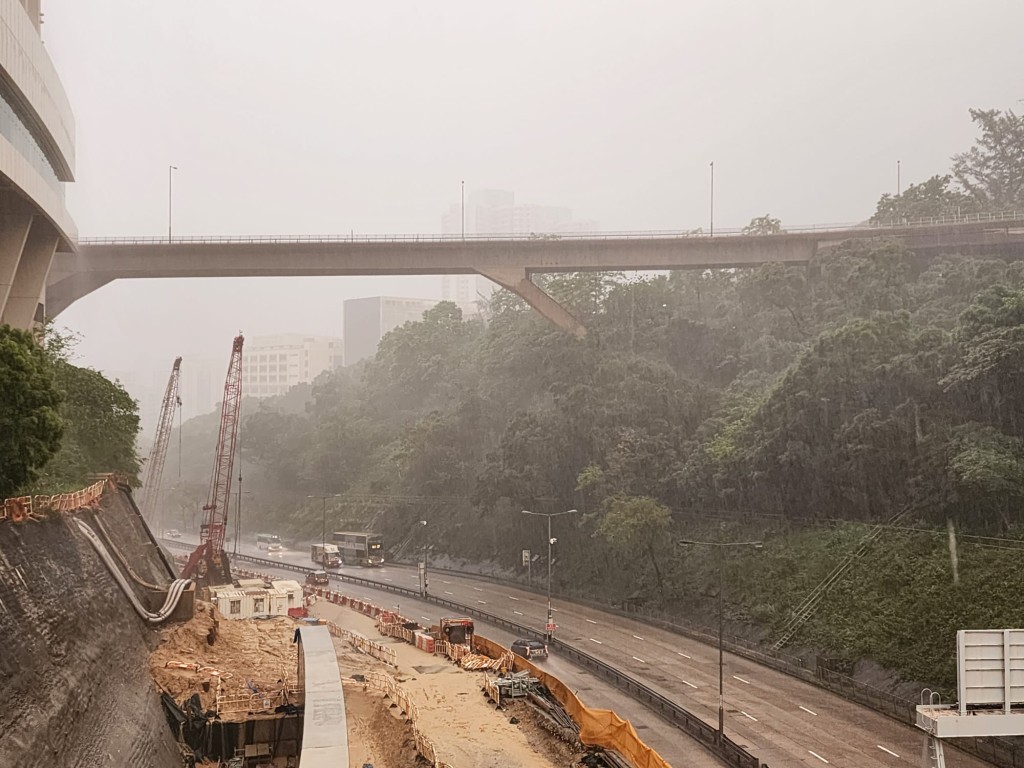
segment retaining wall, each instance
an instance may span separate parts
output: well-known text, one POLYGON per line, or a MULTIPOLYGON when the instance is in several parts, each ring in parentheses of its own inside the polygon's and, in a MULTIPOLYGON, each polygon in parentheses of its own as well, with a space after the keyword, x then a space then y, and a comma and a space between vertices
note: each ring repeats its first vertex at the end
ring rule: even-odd
MULTIPOLYGON (((179 768, 182 763, 148 671, 148 653, 158 640, 157 631, 141 621, 101 561, 66 514, 50 514, 39 520, 0 521, 0 764, 6 768, 93 768, 100 765, 140 768, 179 768)), ((96 515, 135 573, 147 580, 166 585, 173 573, 145 530, 125 492, 110 485, 96 515)))

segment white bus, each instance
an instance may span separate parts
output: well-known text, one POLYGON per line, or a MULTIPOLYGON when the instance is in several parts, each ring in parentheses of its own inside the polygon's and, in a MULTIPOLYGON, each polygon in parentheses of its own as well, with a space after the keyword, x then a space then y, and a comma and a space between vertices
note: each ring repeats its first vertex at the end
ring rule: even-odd
POLYGON ((257 545, 257 549, 265 549, 271 552, 280 551, 283 549, 279 536, 271 534, 265 534, 261 533, 256 535, 257 545))

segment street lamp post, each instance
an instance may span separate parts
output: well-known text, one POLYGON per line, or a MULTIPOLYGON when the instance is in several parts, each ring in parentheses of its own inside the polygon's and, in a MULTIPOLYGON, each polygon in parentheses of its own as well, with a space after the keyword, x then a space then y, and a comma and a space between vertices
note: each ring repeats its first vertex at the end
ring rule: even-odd
POLYGON ((465 239, 465 183, 463 179, 461 182, 461 237, 464 242, 465 239))
POLYGON ((326 501, 330 498, 336 498, 340 496, 340 494, 333 494, 329 495, 307 495, 308 500, 317 498, 322 499, 323 503, 322 520, 322 547, 321 552, 322 554, 326 544, 326 501))
POLYGON ((175 166, 169 164, 168 169, 168 243, 172 243, 172 204, 173 200, 172 195, 172 172, 179 169, 175 166))
POLYGON ((426 597, 428 592, 427 554, 427 540, 425 528, 427 525, 427 520, 420 520, 417 524, 424 526, 423 547, 423 555, 421 577, 421 592, 423 597, 426 597))
POLYGON ((558 540, 552 537, 551 522, 553 517, 569 514, 578 513, 578 509, 572 509, 561 512, 551 513, 542 513, 522 510, 522 514, 547 517, 548 547, 547 576, 547 618, 545 630, 545 635, 548 642, 551 641, 554 627, 551 597, 552 555, 552 545, 558 540))
POLYGON ((709 236, 713 237, 714 231, 714 161, 710 161, 710 223, 709 236))
POLYGON ((717 572, 718 580, 718 642, 719 692, 718 725, 718 740, 720 744, 724 737, 724 659, 723 636, 723 596, 724 586, 723 575, 724 551, 726 547, 752 547, 759 550, 764 544, 760 541, 734 542, 713 542, 686 540, 678 540, 677 545, 686 545, 709 546, 717 548, 718 554, 717 572))

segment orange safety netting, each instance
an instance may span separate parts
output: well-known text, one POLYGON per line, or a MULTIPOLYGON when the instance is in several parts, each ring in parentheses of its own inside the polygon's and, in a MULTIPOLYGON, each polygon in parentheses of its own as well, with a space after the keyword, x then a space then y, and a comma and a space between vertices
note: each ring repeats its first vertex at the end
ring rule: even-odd
MULTIPOLYGON (((525 670, 538 679, 580 727, 580 741, 585 744, 614 750, 626 758, 637 768, 672 768, 663 758, 641 740, 630 722, 619 717, 613 710, 587 708, 579 699, 562 681, 519 656, 514 657, 514 666, 517 671, 525 670)), ((473 641, 481 650, 496 658, 506 651, 501 645, 477 634, 473 641)))

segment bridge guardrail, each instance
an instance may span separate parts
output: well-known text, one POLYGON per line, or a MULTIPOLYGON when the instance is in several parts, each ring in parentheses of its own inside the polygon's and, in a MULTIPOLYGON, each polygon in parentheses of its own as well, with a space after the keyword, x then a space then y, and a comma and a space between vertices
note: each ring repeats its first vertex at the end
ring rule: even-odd
MULTIPOLYGON (((538 242, 560 240, 704 238, 751 235, 740 228, 715 229, 714 236, 701 230, 659 230, 587 232, 541 233, 522 234, 500 233, 468 236, 439 234, 395 234, 264 236, 193 236, 175 237, 171 240, 163 236, 78 238, 77 245, 165 244, 298 243, 333 243, 464 242, 469 243, 514 241, 521 242, 538 242)), ((927 217, 910 220, 893 220, 878 223, 862 222, 788 226, 783 231, 764 236, 808 233, 862 230, 867 231, 985 223, 1024 221, 1024 212, 993 212, 927 217)))

